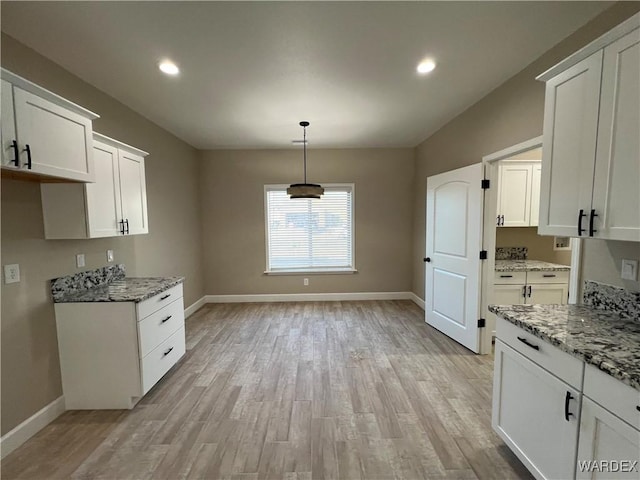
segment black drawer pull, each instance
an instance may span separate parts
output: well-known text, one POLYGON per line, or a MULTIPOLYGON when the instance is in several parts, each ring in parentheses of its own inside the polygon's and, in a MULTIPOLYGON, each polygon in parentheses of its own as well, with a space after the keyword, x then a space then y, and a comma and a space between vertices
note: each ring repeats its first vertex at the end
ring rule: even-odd
POLYGON ((566 421, 570 421, 570 416, 573 416, 573 413, 569 412, 569 403, 574 397, 572 396, 570 391, 566 391, 565 402, 565 406, 564 411, 565 419, 566 421))
POLYGON ((163 356, 168 356, 166 355, 170 354, 174 347, 170 347, 166 352, 164 352, 163 356))
POLYGON ((543 277, 546 278, 552 278, 557 276, 554 274, 543 274, 543 277))
POLYGON ((170 315, 168 316, 162 320, 161 321, 162 324, 166 323, 166 322, 172 318, 172 315, 170 315))
POLYGON ((16 140, 14 140, 13 139, 11 148, 13 148, 15 158, 12 160, 10 160, 10 163, 14 163, 16 167, 19 167, 19 148, 16 140))
POLYGON ((500 275, 500 278, 513 278, 513 275, 500 275))
POLYGON ((161 297, 160 296, 160 300, 164 300, 170 297, 171 295, 172 294, 168 294, 166 295, 165 295, 161 297))
POLYGON ((539 350, 539 346, 529 343, 526 338, 518 337, 517 338, 517 339, 526 345, 536 350, 539 350))

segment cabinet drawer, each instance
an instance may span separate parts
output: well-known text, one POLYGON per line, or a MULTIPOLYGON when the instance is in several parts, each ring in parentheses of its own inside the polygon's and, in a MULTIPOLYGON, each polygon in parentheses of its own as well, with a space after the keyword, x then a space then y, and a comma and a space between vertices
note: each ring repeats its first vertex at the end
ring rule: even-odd
POLYGON ((138 322, 151 314, 171 303, 178 298, 183 296, 183 287, 181 283, 154 296, 137 304, 138 322))
POLYGON ((171 335, 170 337, 144 357, 141 360, 142 380, 143 394, 147 393, 185 353, 186 349, 185 340, 185 329, 182 327, 171 335))
POLYGON ((527 274, 527 284, 536 283, 568 283, 569 279, 569 271, 528 271, 527 274))
POLYGON ((496 271, 494 274, 494 284, 519 284, 524 285, 526 282, 526 272, 511 272, 507 271, 503 272, 496 271))
POLYGON ((184 315, 183 298, 178 298, 171 303, 138 322, 139 344, 140 359, 145 356, 156 347, 164 341, 179 328, 184 327, 184 315))
POLYGON ((640 426, 640 391, 629 386, 591 365, 587 365, 585 370, 584 389, 584 394, 612 413, 639 430, 640 426))
POLYGON ((498 317, 496 321, 496 337, 526 357, 575 388, 581 391, 584 366, 582 361, 555 347, 549 343, 533 335, 503 319, 498 317))

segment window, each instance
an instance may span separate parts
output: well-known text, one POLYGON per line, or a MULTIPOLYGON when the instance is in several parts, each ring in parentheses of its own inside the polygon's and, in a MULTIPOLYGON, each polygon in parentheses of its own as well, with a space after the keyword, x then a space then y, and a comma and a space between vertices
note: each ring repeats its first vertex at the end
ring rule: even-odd
POLYGON ((286 193, 287 185, 265 185, 265 202, 267 253, 267 273, 324 272, 354 272, 353 211, 353 194, 354 186, 350 184, 324 185, 325 192, 321 199, 290 199, 286 193))

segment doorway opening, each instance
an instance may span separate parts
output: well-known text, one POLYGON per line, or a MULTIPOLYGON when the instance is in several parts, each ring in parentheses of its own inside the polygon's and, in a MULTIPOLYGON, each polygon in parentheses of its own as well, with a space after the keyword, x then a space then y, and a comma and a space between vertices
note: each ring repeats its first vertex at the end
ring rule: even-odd
POLYGON ((482 289, 482 312, 486 319, 486 327, 481 335, 482 353, 489 353, 495 332, 495 316, 488 311, 488 304, 577 303, 579 287, 580 240, 538 235, 537 231, 540 194, 540 177, 542 154, 542 137, 537 137, 487 156, 483 158, 485 178, 491 182, 485 196, 483 243, 487 253, 487 268, 483 268, 482 289))

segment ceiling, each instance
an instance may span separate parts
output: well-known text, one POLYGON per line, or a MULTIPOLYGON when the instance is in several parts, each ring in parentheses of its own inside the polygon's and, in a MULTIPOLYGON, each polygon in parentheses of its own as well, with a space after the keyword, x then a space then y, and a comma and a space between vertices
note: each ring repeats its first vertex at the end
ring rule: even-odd
POLYGON ((311 121, 308 133, 310 147, 413 147, 610 5, 606 2, 454 2, 168 2, 2 2, 2 30, 197 148, 285 148, 302 136, 299 120, 311 121), (163 57, 173 59, 182 71, 176 78, 163 75, 156 66, 163 57), (437 68, 426 76, 416 74, 417 62, 429 56, 437 62, 437 68))

